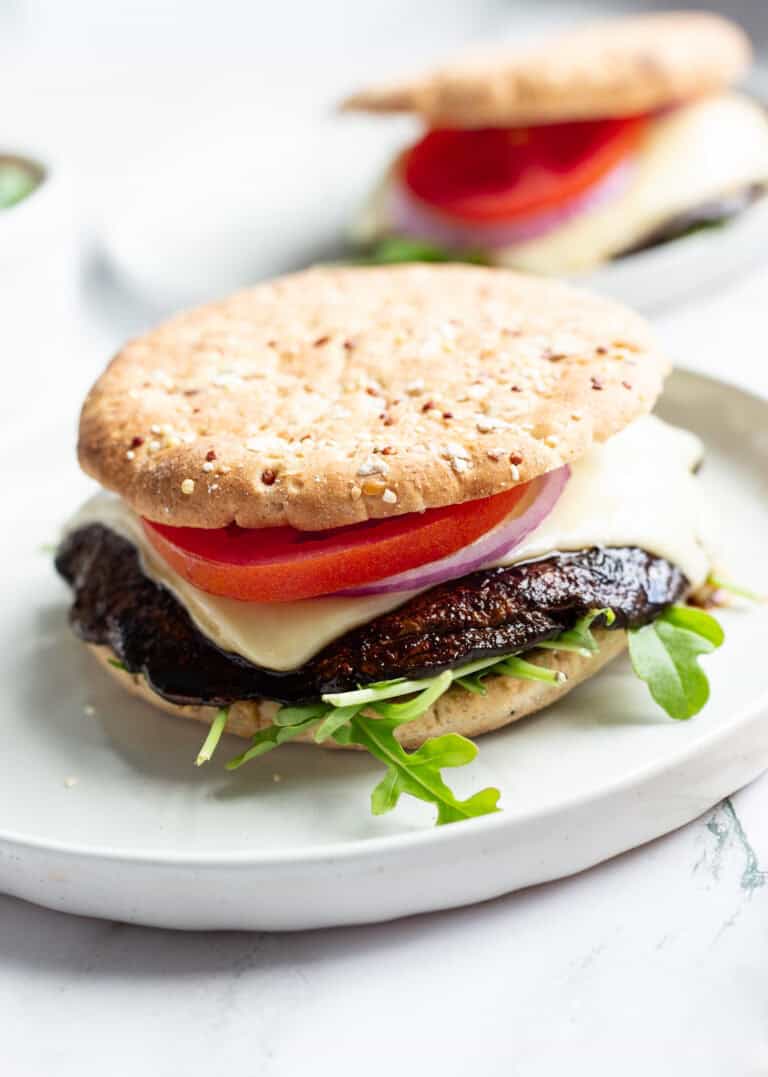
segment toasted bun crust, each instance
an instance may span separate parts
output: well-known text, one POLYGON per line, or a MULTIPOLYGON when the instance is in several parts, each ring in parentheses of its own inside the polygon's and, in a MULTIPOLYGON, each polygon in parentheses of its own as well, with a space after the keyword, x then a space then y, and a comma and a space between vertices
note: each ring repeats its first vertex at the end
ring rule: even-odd
POLYGON ((633 15, 588 24, 522 50, 511 44, 465 54, 419 76, 361 90, 342 103, 346 110, 418 113, 430 126, 508 126, 621 115, 647 111, 721 89, 742 77, 751 60, 751 48, 744 30, 726 18, 707 12, 671 12, 633 15))
MULTIPOLYGON (((459 733, 471 738, 497 729, 550 705, 597 672, 626 648, 626 632, 598 630, 593 633, 600 644, 600 653, 588 659, 569 652, 543 651, 536 658, 536 664, 562 671, 568 680, 558 685, 494 676, 486 680, 487 694, 482 696, 454 686, 420 718, 401 727, 397 735, 406 748, 416 748, 428 738, 449 732, 459 733)), ((181 706, 168 702, 151 690, 142 677, 124 672, 108 662, 114 655, 108 648, 88 646, 110 674, 128 691, 168 714, 210 723, 216 714, 216 708, 203 706, 181 706)), ((237 702, 230 707, 226 731, 249 739, 258 730, 270 724, 279 705, 272 702, 237 702)), ((299 738, 302 742, 314 744, 310 734, 299 738)), ((340 747, 333 742, 322 746, 340 747)))
POLYGON ((123 498, 141 515, 176 526, 220 527, 234 521, 245 527, 287 525, 314 531, 493 495, 573 460, 653 408, 669 365, 654 347, 645 321, 621 306, 555 282, 482 267, 411 265, 382 268, 321 268, 282 278, 178 317, 125 347, 90 391, 80 418, 79 458, 84 470, 123 498))

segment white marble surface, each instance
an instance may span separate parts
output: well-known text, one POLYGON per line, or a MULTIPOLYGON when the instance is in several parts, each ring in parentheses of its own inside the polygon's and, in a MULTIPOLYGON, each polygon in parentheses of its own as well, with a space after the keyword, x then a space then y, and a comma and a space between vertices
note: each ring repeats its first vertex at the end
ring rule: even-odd
POLYGON ((540 1077, 574 1072, 646 1077, 648 1073, 757 1077, 768 1069, 765 956, 768 891, 759 863, 768 864, 768 780, 763 779, 683 830, 580 876, 497 900, 482 906, 379 926, 288 935, 184 935, 70 918, 0 897, 0 1006, 5 1073, 16 1077, 150 1074, 155 1077, 235 1072, 274 1077, 362 1072, 374 1077, 435 1071, 451 1077, 475 1073, 540 1077))
MULTIPOLYGON (((567 1072, 647 1077, 647 1073, 751 1077, 768 1073, 768 778, 763 778, 685 829, 582 875, 472 908, 386 925, 294 935, 185 935, 69 918, 0 896, 0 1072, 11 1077, 98 1075, 170 1077, 234 1072, 273 1077, 362 1072, 372 1076, 433 1071, 452 1077, 474 1072, 503 1077, 558 1077, 567 1072)), ((125 165, 162 143, 169 126, 209 130, 214 123, 233 129, 276 108, 318 109, 339 84, 338 59, 348 57, 351 82, 369 66, 382 69, 399 50, 425 51, 424 39, 445 43, 468 32, 466 7, 450 3, 409 5, 414 33, 403 33, 402 3, 369 3, 352 19, 340 19, 341 5, 331 3, 332 35, 317 5, 283 5, 270 26, 275 56, 261 42, 261 5, 218 4, 214 29, 201 3, 69 4, 18 1, 0 5, 0 100, 13 100, 12 116, 0 120, 0 136, 22 130, 71 157, 79 179, 85 229, 113 202, 125 165), (277 62, 287 40, 301 52, 303 79, 290 78, 277 62), (378 19, 381 32, 371 35, 364 19, 378 19)), ((768 393, 768 355, 764 332, 768 269, 657 319, 661 333, 682 361, 768 393)), ((119 338, 153 315, 106 286, 103 276, 89 269, 83 307, 71 311, 70 325, 51 325, 49 376, 34 389, 71 409, 96 368, 119 338), (80 345, 60 352, 69 334, 79 333, 80 345)), ((28 385, 24 339, 2 347, 4 378, 28 385)), ((473 31, 483 33, 499 16, 500 3, 475 4, 473 31)), ((6 434, 29 417, 2 412, 6 434)))

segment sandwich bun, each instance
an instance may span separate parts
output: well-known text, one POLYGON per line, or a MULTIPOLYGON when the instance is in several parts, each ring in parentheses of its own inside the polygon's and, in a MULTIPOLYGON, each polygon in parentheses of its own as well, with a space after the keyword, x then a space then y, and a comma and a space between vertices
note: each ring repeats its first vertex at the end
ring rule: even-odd
POLYGON ((653 408, 669 366, 643 319, 618 304, 556 282, 496 269, 454 265, 408 265, 391 267, 322 267, 272 281, 180 316, 124 347, 88 394, 80 420, 79 457, 84 470, 141 515, 172 526, 219 528, 234 522, 248 528, 289 525, 302 530, 321 530, 489 497, 573 461, 653 408))
POLYGON ((588 23, 522 49, 513 43, 467 52, 425 73, 360 90, 342 103, 345 110, 416 113, 431 127, 520 126, 628 115, 650 111, 720 91, 744 76, 752 57, 749 39, 740 26, 716 13, 693 11, 636 14, 588 23))

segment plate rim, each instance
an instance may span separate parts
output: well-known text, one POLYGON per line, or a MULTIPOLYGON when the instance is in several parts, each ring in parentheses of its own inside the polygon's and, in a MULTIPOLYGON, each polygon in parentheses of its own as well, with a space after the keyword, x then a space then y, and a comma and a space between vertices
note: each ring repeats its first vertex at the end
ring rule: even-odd
MULTIPOLYGON (((420 845, 459 840, 460 836, 526 825, 534 819, 540 822, 551 816, 586 807, 618 793, 626 786, 658 777, 673 763, 675 767, 685 765, 689 758, 731 734, 734 726, 759 718, 761 712, 768 711, 768 687, 765 692, 739 711, 726 726, 717 727, 699 740, 660 762, 648 764, 631 771, 622 778, 603 784, 600 789, 578 794, 545 809, 537 809, 510 816, 503 811, 490 815, 464 820, 461 827, 435 825, 378 837, 354 839, 289 850, 272 850, 267 854, 233 850, 213 850, 192 854, 166 849, 160 855, 143 849, 113 850, 60 841, 18 837, 0 830, 0 844, 92 860, 147 866, 169 865, 193 869, 222 867, 266 869, 296 863, 306 865, 353 860, 370 853, 383 857, 397 853, 405 846, 409 850, 420 845)), ((304 750, 313 750, 311 745, 293 745, 304 750)))

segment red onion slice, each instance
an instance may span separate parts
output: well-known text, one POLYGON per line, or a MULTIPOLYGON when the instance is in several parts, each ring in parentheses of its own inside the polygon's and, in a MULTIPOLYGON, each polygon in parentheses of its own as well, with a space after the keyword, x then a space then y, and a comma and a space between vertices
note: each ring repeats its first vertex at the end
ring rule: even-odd
POLYGON ((520 544, 549 514, 558 500, 570 476, 570 468, 566 465, 530 481, 527 493, 502 522, 470 545, 443 559, 358 587, 336 592, 331 597, 358 597, 425 589, 445 581, 462 577, 497 560, 520 544))
POLYGON ((510 247, 550 232, 579 214, 598 207, 614 199, 626 189, 634 167, 630 161, 622 161, 593 186, 554 209, 541 211, 520 220, 493 223, 467 222, 438 211, 412 194, 395 171, 388 194, 389 218, 395 233, 426 240, 453 250, 490 250, 510 247))

